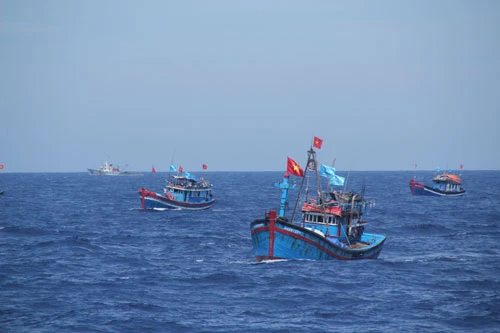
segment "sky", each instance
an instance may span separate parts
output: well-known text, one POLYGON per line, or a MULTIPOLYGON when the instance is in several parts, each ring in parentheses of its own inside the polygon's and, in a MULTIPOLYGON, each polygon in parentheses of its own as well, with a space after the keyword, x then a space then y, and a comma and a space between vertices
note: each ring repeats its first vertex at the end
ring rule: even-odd
POLYGON ((98 168, 106 159, 131 171, 168 171, 170 163, 197 172, 205 163, 210 171, 278 171, 286 169, 287 155, 304 166, 314 135, 324 140, 318 151, 319 162, 344 170, 414 170, 447 169, 500 170, 500 2, 495 0, 349 1, 263 1, 215 0, 211 1, 127 0, 0 0, 0 164, 4 165, 2 172, 86 172, 86 168, 98 168))

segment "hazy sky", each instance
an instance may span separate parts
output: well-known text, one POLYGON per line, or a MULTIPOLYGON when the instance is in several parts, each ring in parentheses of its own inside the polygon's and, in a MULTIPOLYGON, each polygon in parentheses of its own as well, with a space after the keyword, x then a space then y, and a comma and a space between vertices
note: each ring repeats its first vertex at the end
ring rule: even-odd
POLYGON ((314 134, 325 141, 318 155, 321 162, 329 165, 335 157, 338 170, 412 170, 416 162, 419 169, 456 168, 462 163, 465 169, 500 169, 500 1, 435 1, 273 1, 194 1, 0 0, 0 163, 5 165, 3 172, 45 172, 84 171, 88 168, 96 168, 107 159, 114 164, 129 165, 127 170, 167 171, 171 161, 189 171, 200 170, 203 162, 213 171, 285 170, 287 155, 303 165, 314 134))

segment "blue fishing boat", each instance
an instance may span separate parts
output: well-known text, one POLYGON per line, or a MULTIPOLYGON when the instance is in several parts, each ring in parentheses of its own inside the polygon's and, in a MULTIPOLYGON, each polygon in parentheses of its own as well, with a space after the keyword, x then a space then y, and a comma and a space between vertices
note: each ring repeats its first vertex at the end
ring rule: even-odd
POLYGON ((164 210, 169 209, 201 210, 210 208, 215 202, 212 192, 212 184, 203 178, 198 179, 197 177, 188 173, 183 173, 179 175, 171 175, 168 179, 167 184, 164 186, 163 193, 159 193, 142 188, 138 192, 140 196, 142 209, 164 210))
POLYGON ((386 237, 382 235, 368 233, 364 231, 368 223, 363 217, 365 208, 373 204, 364 199, 363 194, 330 190, 322 192, 321 187, 320 175, 330 179, 330 184, 340 184, 344 182, 343 178, 336 175, 333 168, 324 165, 318 170, 315 150, 311 147, 308 153, 308 159, 305 173, 294 161, 289 158, 287 171, 284 176, 282 183, 276 184, 282 191, 279 214, 272 210, 266 213, 263 218, 254 220, 250 225, 253 248, 253 253, 257 261, 288 259, 330 260, 349 260, 372 259, 377 258, 382 250, 386 237), (296 186, 289 182, 290 174, 302 177, 302 181, 291 218, 285 216, 287 201, 288 191, 296 186), (317 187, 314 196, 309 196, 308 185, 303 192, 305 182, 309 183, 309 178, 315 181, 317 187), (295 213, 301 201, 301 221, 294 221, 295 213), (315 178, 308 177, 312 170, 315 178))
POLYGON ((422 184, 413 179, 411 179, 409 184, 412 195, 442 196, 461 196, 465 194, 466 190, 462 186, 462 180, 456 175, 449 173, 444 173, 436 175, 433 179, 431 186, 422 184))

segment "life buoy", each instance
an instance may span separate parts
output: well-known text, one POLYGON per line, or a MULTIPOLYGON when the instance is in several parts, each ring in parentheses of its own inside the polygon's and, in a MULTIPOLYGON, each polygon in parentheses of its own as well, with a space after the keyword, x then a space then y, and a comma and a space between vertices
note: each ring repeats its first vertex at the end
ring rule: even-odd
POLYGON ((171 193, 167 193, 167 195, 166 195, 169 200, 173 200, 173 197, 171 193))

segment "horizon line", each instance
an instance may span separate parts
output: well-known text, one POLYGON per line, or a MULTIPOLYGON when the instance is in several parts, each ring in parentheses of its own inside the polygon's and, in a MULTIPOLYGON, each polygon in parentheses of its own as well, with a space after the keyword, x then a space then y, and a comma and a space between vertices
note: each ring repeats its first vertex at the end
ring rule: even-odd
MULTIPOLYGON (((415 172, 432 171, 436 172, 436 169, 421 169, 417 170, 407 169, 388 169, 384 170, 356 169, 354 170, 336 170, 336 172, 401 172, 415 172)), ((286 170, 222 170, 189 170, 189 172, 205 173, 226 172, 286 172, 286 170)), ((0 170, 0 174, 5 173, 88 173, 88 171, 4 171, 5 169, 1 171, 0 170)), ((477 171, 500 171, 500 169, 468 169, 466 170, 444 170, 441 172, 452 172, 477 171)), ((136 172, 146 174, 153 174, 153 171, 141 171, 127 171, 130 172, 136 172)), ((176 173, 169 171, 159 171, 157 169, 155 173, 176 173)))

